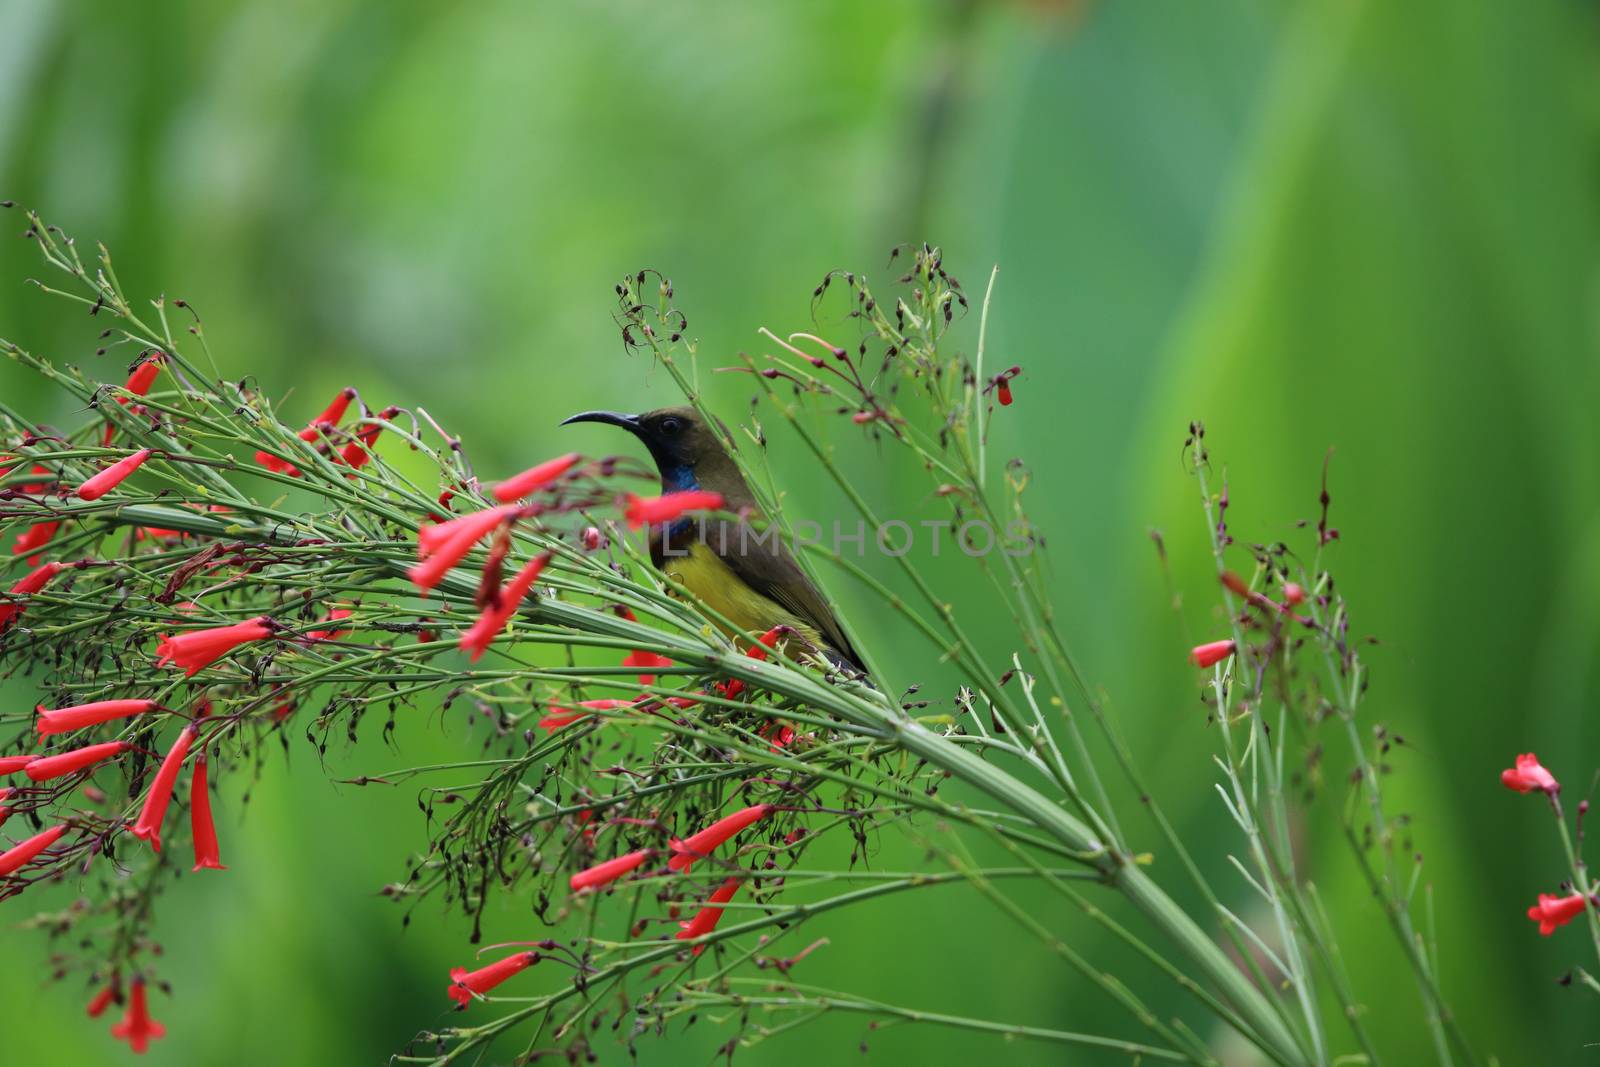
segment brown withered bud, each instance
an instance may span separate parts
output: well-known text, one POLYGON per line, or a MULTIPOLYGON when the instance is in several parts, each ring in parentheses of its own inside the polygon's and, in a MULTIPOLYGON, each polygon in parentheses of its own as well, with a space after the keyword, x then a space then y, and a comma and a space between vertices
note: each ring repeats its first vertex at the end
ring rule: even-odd
POLYGON ((496 531, 489 555, 484 564, 479 585, 474 597, 474 605, 481 611, 498 606, 503 573, 503 562, 511 547, 511 526, 503 523, 496 531))

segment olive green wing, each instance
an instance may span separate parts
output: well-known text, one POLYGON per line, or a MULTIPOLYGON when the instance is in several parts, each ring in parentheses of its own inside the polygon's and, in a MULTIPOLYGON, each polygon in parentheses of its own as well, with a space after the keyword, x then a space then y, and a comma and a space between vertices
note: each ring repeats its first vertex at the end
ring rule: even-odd
POLYGON ((844 665, 861 671, 863 662, 825 598, 783 545, 774 528, 759 532, 746 523, 727 522, 709 525, 703 539, 728 565, 737 576, 754 590, 815 627, 835 652, 845 661, 844 665))

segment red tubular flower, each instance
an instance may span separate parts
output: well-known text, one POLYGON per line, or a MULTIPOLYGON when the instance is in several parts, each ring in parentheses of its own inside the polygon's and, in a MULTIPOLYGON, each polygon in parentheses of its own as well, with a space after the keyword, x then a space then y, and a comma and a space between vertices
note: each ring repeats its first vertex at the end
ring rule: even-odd
POLYGON ((1588 901, 1582 894, 1575 893, 1565 897, 1558 897, 1547 894, 1539 894, 1538 903, 1527 911, 1528 917, 1539 924, 1539 933, 1544 936, 1550 936, 1557 927, 1565 925, 1583 911, 1588 901))
POLYGON ((708 855, 716 848, 741 831, 771 813, 773 805, 763 804, 749 807, 719 820, 703 830, 685 839, 674 839, 668 844, 673 854, 667 865, 674 871, 688 871, 695 861, 708 855))
POLYGON ((642 865, 650 856, 650 850, 639 850, 607 861, 574 874, 569 879, 569 887, 575 892, 606 885, 642 865))
POLYGON ((770 726, 761 731, 761 736, 769 739, 769 749, 774 752, 781 751, 793 742, 796 735, 794 729, 786 724, 775 724, 776 729, 770 726))
POLYGON ((357 434, 357 439, 346 444, 339 453, 344 464, 358 470, 370 462, 371 457, 369 449, 374 446, 381 431, 381 427, 369 427, 357 434))
MULTIPOLYGON (((341 452, 343 462, 358 470, 371 460, 370 450, 374 447, 383 429, 381 425, 365 426, 357 432, 356 439, 345 445, 341 452)), ((377 418, 386 420, 392 419, 399 414, 401 409, 391 406, 378 413, 377 418)))
MULTIPOLYGON (((58 574, 64 569, 62 564, 52 561, 37 567, 10 587, 9 592, 13 597, 30 597, 39 592, 58 574)), ((8 600, 0 602, 0 632, 22 614, 26 604, 8 600)))
MULTIPOLYGON (((777 642, 785 635, 793 632, 791 627, 781 625, 771 629, 758 637, 757 642, 744 652, 746 656, 758 661, 766 661, 768 654, 768 650, 776 647, 777 642)), ((728 700, 735 699, 745 691, 746 685, 742 679, 729 679, 715 684, 718 694, 728 700)))
POLYGON ((21 771, 30 763, 38 758, 36 755, 29 754, 16 756, 0 757, 0 775, 5 775, 21 771))
POLYGON ((1211 642, 1194 647, 1189 654, 1189 659, 1192 664, 1201 668, 1209 668, 1233 655, 1236 650, 1236 644, 1232 639, 1211 642))
POLYGON ((548 712, 537 724, 549 733, 587 718, 595 711, 606 711, 633 706, 629 701, 611 699, 599 699, 580 702, 573 709, 553 704, 549 705, 548 712), (587 709, 581 711, 576 708, 587 709))
POLYGON ((28 777, 35 782, 44 781, 70 774, 120 754, 132 747, 128 742, 116 741, 87 746, 56 755, 36 758, 27 763, 23 769, 28 777))
MULTIPOLYGON (((315 443, 326 428, 336 425, 343 420, 350 404, 357 394, 355 389, 347 387, 338 394, 319 417, 296 435, 307 443, 315 443)), ((292 464, 264 451, 258 451, 255 455, 256 462, 277 473, 285 473, 292 477, 299 477, 300 473, 292 464)))
POLYGON ((147 1051, 150 1041, 164 1037, 166 1033, 164 1026, 150 1018, 147 1004, 145 982, 141 979, 135 979, 132 984, 128 1011, 122 1021, 113 1027, 111 1033, 114 1038, 127 1041, 133 1053, 142 1054, 147 1051))
POLYGON ((423 526, 418 533, 418 554, 424 562, 407 572, 411 581, 425 591, 431 590, 486 535, 522 510, 517 505, 501 505, 431 526, 423 526))
POLYGON ((724 502, 720 493, 702 490, 690 490, 682 492, 669 493, 658 497, 644 498, 632 493, 626 494, 625 518, 630 529, 637 529, 647 524, 652 525, 670 522, 691 511, 720 509, 724 502))
MULTIPOLYGON (((308 640, 319 641, 336 640, 347 635, 351 631, 347 629, 313 630, 306 635, 308 640)), ((335 609, 330 612, 324 622, 336 622, 348 618, 353 614, 351 609, 335 609)))
POLYGON ((542 717, 538 723, 539 727, 552 734, 557 730, 589 717, 587 713, 567 710, 553 707, 551 711, 542 717))
POLYGON ((203 869, 227 870, 220 860, 218 841, 215 829, 208 786, 207 760, 203 751, 196 761, 191 781, 190 805, 193 845, 196 862, 191 872, 198 872, 203 869))
POLYGON ((498 484, 493 491, 494 498, 504 503, 509 503, 526 497, 550 484, 563 475, 582 458, 578 453, 569 453, 533 467, 498 484))
POLYGON ((122 482, 142 465, 152 455, 152 449, 144 448, 116 462, 83 482, 76 490, 76 494, 81 500, 90 501, 99 499, 122 482))
POLYGON ((153 700, 130 700, 101 701, 57 709, 47 709, 40 705, 36 706, 37 717, 36 726, 39 736, 48 736, 72 731, 147 712, 159 706, 153 700))
POLYGON ((244 644, 270 638, 273 632, 265 616, 244 622, 174 635, 161 635, 157 650, 159 667, 174 664, 185 669, 190 677, 244 644))
POLYGON ((470 972, 460 966, 450 971, 451 984, 448 988, 448 995, 464 1009, 478 995, 485 994, 515 975, 541 959, 540 954, 530 951, 517 954, 470 972))
POLYGON ((99 1018, 113 1002, 121 1002, 121 996, 120 983, 114 978, 110 983, 96 994, 87 1007, 87 1013, 90 1018, 99 1018))
POLYGON ((464 651, 468 651, 473 662, 478 661, 497 635, 501 632, 518 609, 530 589, 552 557, 552 553, 546 552, 529 561, 500 591, 498 601, 485 608, 476 623, 462 635, 458 646, 464 651))
MULTIPOLYGON (((702 907, 690 921, 680 923, 680 931, 675 938, 679 940, 691 940, 712 932, 720 922, 724 909, 721 905, 725 905, 736 893, 742 882, 741 877, 730 877, 709 896, 706 906, 702 907)), ((691 951, 695 957, 704 951, 705 945, 695 945, 691 951)))
POLYGON ((309 441, 315 439, 315 431, 323 427, 335 425, 342 421, 357 393, 353 387, 346 387, 332 400, 322 414, 305 430, 301 431, 301 438, 309 441))
POLYGON ((2 826, 12 813, 10 808, 6 803, 17 790, 7 787, 0 787, 0 826, 2 826))
MULTIPOLYGON (((131 373, 124 386, 125 391, 135 396, 146 396, 159 374, 164 354, 157 352, 150 359, 140 363, 131 373)), ((103 443, 108 446, 113 439, 115 428, 109 421, 104 432, 103 443)), ((116 404, 126 407, 130 402, 127 396, 116 396, 116 404)))
MULTIPOLYGON (((37 552, 50 542, 56 534, 61 524, 59 521, 51 521, 32 526, 17 537, 12 548, 13 555, 26 555, 37 552)), ((29 566, 38 567, 40 563, 41 557, 35 553, 26 560, 29 566)))
MULTIPOLYGON (((670 658, 645 650, 634 650, 622 661, 621 666, 644 670, 662 669, 673 666, 673 662, 670 658)), ((652 686, 656 680, 656 675, 652 673, 641 673, 638 678, 640 686, 652 686)))
MULTIPOLYGON (((437 499, 437 504, 441 512, 450 513, 451 509, 449 505, 455 494, 453 489, 445 488, 440 493, 437 499)), ((445 515, 438 512, 430 512, 429 517, 433 522, 442 524, 450 520, 445 515)))
POLYGON ((154 779, 140 814, 131 831, 133 836, 149 842, 156 853, 161 851, 159 832, 183 763, 195 737, 195 727, 189 726, 181 732, 166 756, 154 779))
POLYGON ((1507 787, 1523 794, 1536 790, 1541 791, 1553 797, 1560 791, 1560 785, 1550 772, 1540 764, 1535 754, 1527 753, 1517 755, 1515 767, 1501 772, 1501 781, 1507 787))
MULTIPOLYGON (((147 395, 159 374, 163 364, 164 355, 158 351, 149 359, 139 364, 131 373, 125 384, 124 389, 131 394, 143 397, 147 395)), ((120 402, 125 402, 127 398, 118 398, 120 402)))
POLYGON ((471 542, 475 543, 502 523, 522 510, 518 505, 495 506, 432 525, 419 528, 417 545, 419 558, 426 558, 447 548, 464 535, 471 534, 471 542))
POLYGON ((745 653, 747 657, 764 662, 767 658, 767 650, 775 648, 781 637, 793 631, 791 627, 780 625, 769 630, 758 637, 757 644, 753 645, 745 653))
POLYGON ((58 824, 39 833, 0 854, 0 877, 10 876, 56 842, 66 831, 66 825, 58 824))

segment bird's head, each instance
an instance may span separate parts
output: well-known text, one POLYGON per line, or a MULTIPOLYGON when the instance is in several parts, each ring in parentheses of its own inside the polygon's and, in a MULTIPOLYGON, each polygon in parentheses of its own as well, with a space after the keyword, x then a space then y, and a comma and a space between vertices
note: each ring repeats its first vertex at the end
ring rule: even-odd
POLYGON ((588 411, 567 418, 562 425, 584 422, 593 422, 620 427, 637 437, 649 451, 659 470, 664 490, 673 492, 704 488, 727 493, 729 475, 743 483, 715 431, 697 411, 689 406, 658 409, 636 415, 607 411, 588 411))

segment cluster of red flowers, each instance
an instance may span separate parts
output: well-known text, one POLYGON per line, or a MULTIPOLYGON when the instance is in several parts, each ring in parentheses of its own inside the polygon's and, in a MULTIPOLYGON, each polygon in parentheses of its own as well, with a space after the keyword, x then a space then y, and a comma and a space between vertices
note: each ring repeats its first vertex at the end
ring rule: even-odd
MULTIPOLYGON (((667 870, 687 873, 692 864, 775 810, 771 804, 749 806, 723 818, 688 838, 669 840, 667 870)), ((483 995, 541 959, 539 952, 523 952, 470 972, 460 966, 451 970, 448 995, 464 1009, 475 997, 483 995)), ((602 888, 645 865, 658 852, 643 848, 601 863, 569 876, 569 887, 576 893, 602 888)), ((741 876, 730 876, 712 892, 693 918, 679 923, 678 940, 696 940, 715 932, 727 904, 743 882, 741 876)), ((691 947, 692 955, 699 956, 705 946, 702 942, 691 947)))
MULTIPOLYGON (((1232 592, 1244 598, 1249 604, 1269 617, 1281 616, 1307 627, 1316 625, 1312 619, 1295 614, 1293 609, 1306 601, 1306 591, 1296 582, 1284 582, 1282 586, 1283 603, 1279 603, 1259 592, 1252 590, 1242 578, 1229 570, 1220 575, 1220 582, 1232 592)), ((1237 642, 1231 639, 1223 639, 1197 645, 1189 651, 1189 660, 1192 665, 1204 669, 1210 668, 1234 655, 1238 651, 1237 642)))
MULTIPOLYGON (((463 515, 440 515, 418 532, 418 563, 408 574, 426 596, 486 538, 496 538, 479 595, 480 617, 458 640, 475 662, 506 629, 553 558, 553 552, 539 553, 502 584, 498 572, 514 525, 544 510, 529 499, 573 474, 582 457, 572 453, 541 464, 492 487, 495 505, 463 515)), ((148 785, 128 833, 160 853, 162 828, 186 763, 190 768, 188 799, 196 870, 223 870, 209 796, 205 701, 173 739, 148 785)), ((158 666, 175 668, 191 678, 244 646, 294 637, 292 631, 264 616, 233 623, 161 634, 155 650, 158 666)), ((117 740, 0 758, 0 776, 22 775, 34 785, 82 774, 85 785, 94 771, 137 749, 129 740, 117 740)), ((36 731, 41 740, 141 717, 179 715, 151 699, 107 699, 69 706, 36 709, 36 731)), ((99 1017, 113 1004, 126 1005, 126 1015, 112 1031, 140 1053, 165 1030, 150 1017, 145 976, 124 980, 114 974, 89 1005, 90 1016, 99 1017)), ((334 462, 357 470, 369 463, 381 426, 365 426, 338 449, 333 434, 357 396, 346 388, 298 436, 334 462)), ((773 809, 764 805, 738 812, 685 839, 668 842, 668 870, 682 871, 773 809)), ((719 495, 697 491, 646 498, 627 493, 622 513, 631 527, 672 522, 693 511, 721 508, 719 495)), ((65 819, 0 852, 0 881, 30 868, 59 863, 64 855, 58 846, 75 824, 65 819)), ((473 971, 453 970, 449 994, 463 1006, 539 960, 538 952, 522 952, 473 971)), ((17 622, 34 598, 71 565, 35 559, 33 570, 0 595, 0 632, 17 622)), ((595 700, 564 708, 552 705, 540 725, 553 731, 593 714, 650 702, 653 708, 693 706, 696 697, 645 697, 639 701, 595 700)), ((143 447, 111 463, 71 490, 80 501, 97 501, 113 491, 157 453, 143 447)), ((644 863, 651 853, 643 850, 572 875, 573 891, 603 886, 644 863)), ((689 940, 711 932, 740 881, 731 878, 678 936, 689 940)), ((344 637, 352 609, 334 608, 297 642, 306 647, 344 637)), ((118 403, 126 406, 150 390, 165 364, 159 353, 136 367, 118 403)), ((640 686, 651 687, 673 660, 646 650, 634 650, 623 663, 639 671, 640 686)), ((60 523, 36 525, 16 541, 15 555, 37 554, 50 542, 60 523)), ((28 788, 0 787, 0 823, 18 810, 30 811, 28 788)), ((286 459, 261 450, 255 458, 267 470, 297 478, 302 473, 286 459)), ((605 543, 598 531, 589 531, 582 542, 591 552, 605 543)), ((280 721, 294 706, 288 697, 272 713, 280 721)), ((39 482, 23 489, 41 493, 55 482, 39 482)), ((148 538, 176 537, 176 531, 156 530, 148 538)), ((446 511, 453 492, 447 489, 438 506, 446 511)), ((108 423, 104 439, 109 444, 116 435, 108 423)), ((770 647, 777 639, 776 632, 761 639, 770 647)), ((398 409, 387 409, 380 418, 393 418, 398 409)))
MULTIPOLYGON (((1557 818, 1562 818, 1559 801, 1560 785, 1551 772, 1540 764, 1534 753, 1518 754, 1513 768, 1502 771, 1501 780, 1506 787, 1520 793, 1541 792, 1547 797, 1557 818)), ((1566 924, 1596 902, 1583 892, 1575 891, 1563 895, 1538 894, 1537 903, 1527 910, 1528 918, 1538 924, 1540 935, 1550 936, 1557 928, 1566 924)), ((1580 805, 1580 813, 1587 809, 1587 801, 1580 805)))
MULTIPOLYGON (((130 833, 160 851, 159 833, 184 764, 198 736, 198 725, 192 722, 179 733, 155 776, 130 833)), ((134 748, 124 740, 84 746, 49 756, 33 754, 0 758, 0 775, 24 774, 34 783, 46 782, 93 768, 134 748)), ((43 738, 163 710, 158 703, 148 700, 110 700, 52 709, 36 708, 36 731, 43 738)), ((190 808, 195 861, 193 870, 225 869, 221 864, 210 804, 204 751, 195 761, 190 788, 190 808)), ((132 982, 125 1019, 111 1029, 114 1037, 127 1041, 135 1052, 143 1053, 151 1040, 164 1036, 164 1028, 149 1017, 144 980, 140 978, 132 982)), ((12 876, 44 855, 71 828, 69 822, 60 822, 0 853, 0 877, 12 876)), ((89 1015, 99 1017, 113 1001, 122 1003, 121 986, 115 981, 98 993, 89 1006, 89 1015)), ((0 789, 0 799, 9 799, 18 790, 0 789)), ((0 822, 9 813, 0 808, 0 822)))

